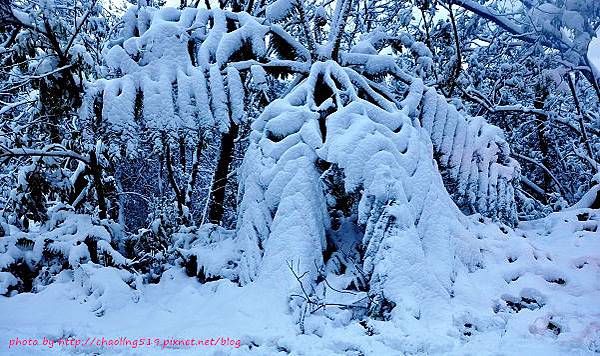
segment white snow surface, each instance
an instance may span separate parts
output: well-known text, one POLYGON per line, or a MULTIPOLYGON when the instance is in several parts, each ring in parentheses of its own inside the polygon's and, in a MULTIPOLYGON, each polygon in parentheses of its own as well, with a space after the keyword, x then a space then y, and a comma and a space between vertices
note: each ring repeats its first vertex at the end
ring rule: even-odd
MULTIPOLYGON (((167 271, 158 284, 142 285, 129 273, 88 263, 62 273, 55 281, 37 294, 26 293, 11 297, 0 297, 0 355, 75 354, 134 355, 168 354, 173 355, 273 355, 288 352, 295 355, 314 355, 495 354, 585 355, 600 352, 600 234, 597 230, 600 219, 600 210, 579 209, 553 214, 542 220, 523 223, 515 230, 487 222, 481 223, 475 215, 469 218, 470 228, 479 238, 473 243, 482 250, 483 260, 480 267, 471 271, 461 271, 455 276, 454 296, 445 308, 453 315, 450 323, 445 319, 429 319, 427 325, 368 320, 362 326, 358 320, 351 320, 351 311, 330 307, 306 317, 306 333, 301 335, 286 302, 272 293, 278 286, 253 283, 241 288, 227 279, 201 284, 177 268, 167 271), (86 337, 214 338, 221 336, 241 340, 241 346, 195 347, 113 347, 75 348, 68 346, 8 347, 9 338, 39 338, 86 337)), ((345 295, 330 294, 328 302, 339 302, 345 295)), ((441 306, 430 305, 430 313, 439 313, 441 306)))

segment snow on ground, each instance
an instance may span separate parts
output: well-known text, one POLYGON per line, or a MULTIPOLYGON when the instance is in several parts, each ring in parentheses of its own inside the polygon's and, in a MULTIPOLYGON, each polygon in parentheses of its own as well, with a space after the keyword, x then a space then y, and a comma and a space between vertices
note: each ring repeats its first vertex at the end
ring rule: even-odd
POLYGON ((473 243, 481 249, 485 260, 479 268, 456 276, 452 301, 453 325, 396 324, 382 321, 359 322, 351 319, 352 312, 331 307, 306 317, 304 336, 288 311, 288 302, 269 292, 278 286, 257 283, 241 288, 231 282, 223 280, 201 284, 178 269, 169 270, 158 284, 141 286, 136 291, 129 286, 140 285, 128 272, 88 264, 75 272, 64 272, 58 280, 37 294, 27 293, 8 298, 0 296, 0 355, 68 354, 137 355, 159 354, 180 355, 196 354, 219 355, 269 355, 290 353, 296 355, 392 355, 409 354, 582 355, 600 353, 600 210, 576 209, 550 215, 545 219, 523 223, 515 230, 487 222, 481 223, 476 215, 471 217, 471 227, 478 237, 473 243), (8 348, 10 338, 60 339, 68 336, 84 339, 92 337, 119 338, 216 338, 220 336, 241 340, 240 346, 186 347, 122 347, 24 346, 8 348))

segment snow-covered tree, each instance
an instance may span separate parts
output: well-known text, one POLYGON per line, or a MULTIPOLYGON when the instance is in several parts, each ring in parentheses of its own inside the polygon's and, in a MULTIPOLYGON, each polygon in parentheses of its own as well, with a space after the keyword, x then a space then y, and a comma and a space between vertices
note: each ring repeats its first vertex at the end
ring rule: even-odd
MULTIPOLYGON (((14 1, 0 3, 0 36, 1 90, 2 106, 0 110, 0 173, 3 184, 0 196, 1 219, 5 225, 2 253, 3 259, 2 269, 14 272, 20 291, 32 290, 32 278, 37 278, 41 268, 47 268, 51 275, 57 273, 70 254, 82 254, 84 236, 71 244, 67 243, 58 250, 49 242, 58 238, 45 238, 39 230, 50 232, 62 239, 63 230, 67 229, 59 211, 66 210, 85 214, 82 219, 94 219, 91 215, 97 215, 101 220, 113 215, 118 210, 110 200, 111 178, 101 155, 101 142, 86 146, 81 140, 80 129, 75 122, 77 107, 81 105, 85 83, 98 75, 101 45, 108 36, 112 18, 104 13, 101 4, 96 1, 81 1, 69 3, 51 1, 39 2, 14 1), (37 246, 35 256, 27 257, 27 252, 33 244, 37 246), (55 254, 61 258, 48 257, 55 254)), ((106 233, 96 238, 112 242, 110 234, 106 233)), ((97 255, 96 248, 90 245, 88 255, 97 255)), ((108 244, 103 250, 113 250, 108 244)))

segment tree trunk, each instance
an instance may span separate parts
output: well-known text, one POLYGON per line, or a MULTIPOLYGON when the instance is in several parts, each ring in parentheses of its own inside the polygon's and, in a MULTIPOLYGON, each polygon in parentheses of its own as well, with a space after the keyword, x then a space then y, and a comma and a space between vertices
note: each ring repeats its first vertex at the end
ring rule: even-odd
POLYGON ((204 139, 202 135, 199 135, 199 137, 194 154, 193 155, 191 172, 188 181, 188 183, 185 194, 185 203, 188 207, 191 212, 192 209, 192 205, 191 203, 194 190, 198 177, 200 169, 200 161, 202 153, 202 149, 204 145, 204 139))
POLYGON ((99 215, 100 219, 107 219, 107 207, 105 197, 104 188, 102 180, 102 171, 97 159, 96 153, 93 149, 90 153, 90 171, 93 177, 94 185, 96 191, 98 203, 99 211, 99 215))
POLYGON ((222 134, 220 154, 213 180, 211 191, 211 204, 209 210, 208 217, 210 221, 215 224, 220 224, 224 214, 224 206, 225 190, 228 180, 229 171, 236 140, 238 134, 239 128, 238 124, 232 123, 229 132, 222 134))
MULTIPOLYGON (((550 169, 551 166, 549 158, 549 144, 545 135, 546 124, 545 123, 547 118, 542 115, 536 115, 539 121, 544 122, 544 125, 540 125, 536 128, 536 132, 538 140, 539 147, 542 154, 542 163, 546 168, 550 169)), ((548 92, 543 86, 539 85, 536 88, 536 97, 534 101, 534 107, 537 109, 543 109, 545 101, 548 95, 548 92)), ((544 179, 542 186, 545 191, 549 191, 549 189, 552 184, 552 179, 546 171, 542 172, 544 179)))
POLYGON ((183 206, 185 203, 185 199, 180 190, 177 182, 175 178, 175 174, 173 169, 172 156, 170 146, 170 144, 166 138, 166 135, 163 135, 163 144, 165 148, 165 161, 167 172, 167 177, 170 184, 175 194, 178 210, 179 217, 184 221, 185 219, 183 206))

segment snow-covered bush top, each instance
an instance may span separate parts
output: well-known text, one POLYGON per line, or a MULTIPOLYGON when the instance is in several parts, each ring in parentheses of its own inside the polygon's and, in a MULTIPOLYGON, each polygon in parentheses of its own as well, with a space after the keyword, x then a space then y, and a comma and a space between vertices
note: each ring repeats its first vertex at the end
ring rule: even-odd
MULTIPOLYGON (((244 92, 247 87, 238 70, 247 68, 253 84, 265 85, 265 71, 283 67, 289 72, 308 72, 311 54, 280 27, 244 13, 234 13, 217 9, 212 10, 187 8, 183 10, 134 7, 126 13, 120 38, 104 51, 108 71, 114 79, 101 79, 88 87, 86 103, 82 111, 84 120, 98 120, 102 123, 96 133, 88 132, 90 138, 102 134, 104 142, 110 142, 112 153, 135 155, 146 130, 189 135, 201 130, 216 126, 222 132, 227 132, 231 122, 238 124, 244 117, 244 92)), ((518 176, 518 165, 509 156, 510 150, 500 130, 484 122, 481 118, 471 119, 461 114, 432 88, 425 87, 420 79, 404 74, 405 79, 414 82, 402 105, 413 120, 414 125, 423 125, 430 134, 448 190, 464 212, 478 212, 513 223, 516 219, 513 186, 518 176)), ((395 41, 407 46, 416 54, 421 72, 429 66, 423 60, 431 57, 431 53, 405 35, 394 38, 375 30, 345 54, 341 54, 341 63, 355 68, 363 75, 378 76, 400 72, 392 56, 378 54, 378 49, 384 41, 395 41)))

